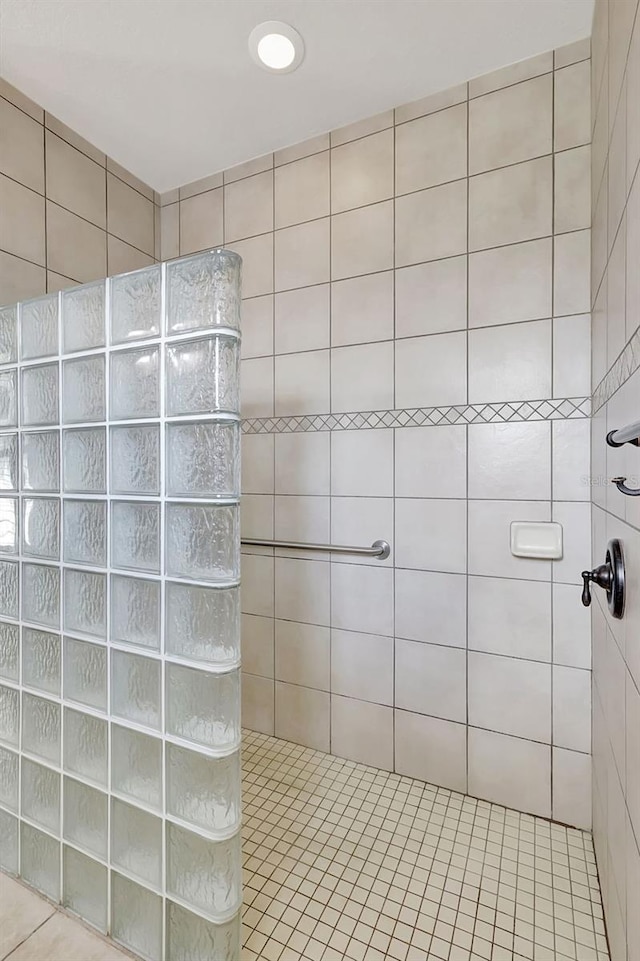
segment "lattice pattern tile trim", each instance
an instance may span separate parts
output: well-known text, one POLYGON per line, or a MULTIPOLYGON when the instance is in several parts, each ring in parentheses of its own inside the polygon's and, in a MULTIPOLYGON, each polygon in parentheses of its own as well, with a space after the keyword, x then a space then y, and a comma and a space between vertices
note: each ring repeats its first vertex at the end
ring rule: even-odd
POLYGON ((620 355, 594 391, 592 401, 592 408, 594 412, 601 408, 612 396, 640 366, 640 327, 631 338, 620 355))

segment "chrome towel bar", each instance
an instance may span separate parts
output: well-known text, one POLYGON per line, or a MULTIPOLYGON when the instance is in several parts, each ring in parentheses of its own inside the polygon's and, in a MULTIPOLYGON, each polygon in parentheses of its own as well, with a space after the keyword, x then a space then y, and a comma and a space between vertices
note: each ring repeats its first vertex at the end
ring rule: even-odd
POLYGON ((289 549, 304 551, 314 551, 326 553, 345 554, 374 557, 383 560, 390 556, 390 544, 384 540, 377 540, 369 547, 360 547, 341 545, 304 543, 248 538, 243 538, 241 542, 242 546, 254 546, 289 549))

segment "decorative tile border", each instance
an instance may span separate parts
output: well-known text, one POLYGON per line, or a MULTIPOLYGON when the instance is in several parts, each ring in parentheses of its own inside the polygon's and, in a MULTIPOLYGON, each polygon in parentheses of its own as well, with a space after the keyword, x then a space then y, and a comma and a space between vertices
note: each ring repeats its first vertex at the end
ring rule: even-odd
POLYGON ((242 431, 246 434, 275 434, 280 433, 330 431, 465 424, 560 419, 586 418, 590 416, 590 397, 548 399, 536 401, 424 408, 277 417, 247 418, 242 421, 242 431))
POLYGON ((594 412, 604 405, 612 396, 640 366, 640 327, 632 336, 626 346, 593 393, 592 408, 594 412))

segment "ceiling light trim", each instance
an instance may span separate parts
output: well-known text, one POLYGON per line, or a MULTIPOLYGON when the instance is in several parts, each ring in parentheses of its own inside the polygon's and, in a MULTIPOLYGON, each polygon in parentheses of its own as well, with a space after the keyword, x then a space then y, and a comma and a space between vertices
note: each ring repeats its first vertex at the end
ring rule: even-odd
POLYGON ((252 30, 248 41, 249 51, 254 62, 267 72, 274 74, 284 74, 294 72, 303 61, 305 54, 305 47, 303 39, 299 32, 289 24, 279 21, 266 21, 259 24, 252 30), (287 38, 293 48, 293 59, 282 66, 273 65, 263 58, 264 51, 261 47, 261 42, 273 35, 287 38))

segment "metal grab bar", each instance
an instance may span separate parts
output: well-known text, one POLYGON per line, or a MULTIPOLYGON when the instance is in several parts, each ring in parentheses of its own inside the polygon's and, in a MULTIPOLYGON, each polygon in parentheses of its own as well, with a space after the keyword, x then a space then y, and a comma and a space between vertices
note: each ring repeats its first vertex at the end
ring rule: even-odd
POLYGON ((384 540, 375 540, 371 547, 360 547, 341 545, 315 544, 248 538, 242 538, 241 544, 247 546, 259 546, 263 547, 293 549, 304 551, 315 551, 327 553, 346 554, 375 557, 382 560, 390 556, 390 544, 384 540))

